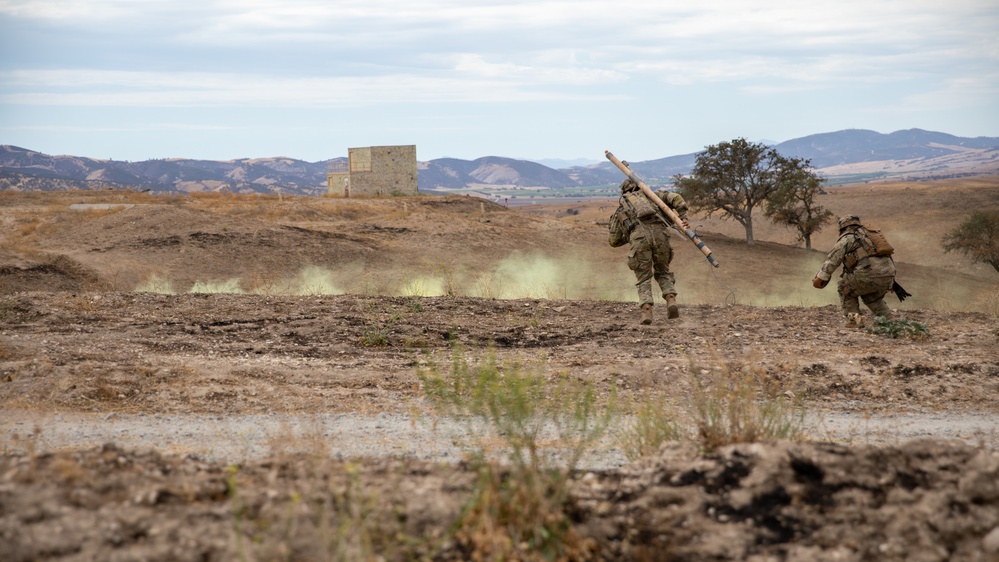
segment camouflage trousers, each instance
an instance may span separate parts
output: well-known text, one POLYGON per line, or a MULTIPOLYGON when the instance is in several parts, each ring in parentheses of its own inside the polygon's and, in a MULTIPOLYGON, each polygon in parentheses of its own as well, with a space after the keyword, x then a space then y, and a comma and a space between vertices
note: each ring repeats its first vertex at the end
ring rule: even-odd
POLYGON ((838 284, 838 289, 844 314, 860 313, 859 300, 862 300, 875 316, 882 316, 886 317, 890 316, 890 311, 883 298, 891 288, 894 277, 869 277, 851 272, 842 274, 838 284))
POLYGON ((628 266, 636 275, 639 300, 642 304, 650 304, 654 302, 652 290, 652 279, 656 279, 664 299, 668 295, 676 295, 675 278, 669 267, 673 256, 666 225, 660 224, 640 223, 630 235, 630 250, 628 256, 628 266))

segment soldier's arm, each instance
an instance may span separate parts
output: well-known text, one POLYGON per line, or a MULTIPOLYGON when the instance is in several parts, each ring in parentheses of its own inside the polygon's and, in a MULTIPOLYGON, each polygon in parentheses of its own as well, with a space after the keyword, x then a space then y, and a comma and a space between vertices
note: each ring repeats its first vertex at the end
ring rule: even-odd
POLYGON ((843 236, 829 252, 825 261, 816 275, 816 278, 826 282, 830 280, 833 272, 842 264, 850 243, 853 237, 849 236, 843 236))
POLYGON ((663 190, 656 194, 671 208, 676 211, 680 219, 687 220, 688 206, 682 196, 679 193, 663 190))
POLYGON ((676 212, 680 219, 684 228, 689 228, 689 224, 687 218, 688 207, 682 196, 677 193, 665 190, 662 190, 657 193, 660 199, 676 212))

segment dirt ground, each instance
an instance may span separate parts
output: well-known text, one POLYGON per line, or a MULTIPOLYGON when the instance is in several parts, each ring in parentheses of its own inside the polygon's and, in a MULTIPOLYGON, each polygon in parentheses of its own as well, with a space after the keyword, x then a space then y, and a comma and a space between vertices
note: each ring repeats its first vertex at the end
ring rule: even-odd
MULTIPOLYGON (((471 198, 417 198, 362 201, 209 197, 170 200, 125 193, 2 194, 0 202, 0 407, 0 538, 6 560, 240 560, 467 559, 474 553, 451 525, 467 506, 477 478, 462 447, 442 456, 383 442, 377 432, 430 415, 419 375, 451 361, 458 350, 474 362, 494 353, 500 362, 533 364, 552 380, 567 378, 592 383, 603 400, 613 396, 624 417, 646 399, 681 408, 706 372, 751 372, 805 407, 816 422, 801 441, 736 444, 706 453, 684 439, 634 462, 604 462, 573 473, 566 510, 575 542, 564 558, 612 560, 999 560, 999 322, 994 308, 995 280, 978 267, 962 271, 903 261, 914 304, 889 303, 902 317, 927 328, 928 335, 895 338, 845 327, 832 293, 804 289, 822 255, 763 239, 755 248, 708 230, 704 236, 726 269, 706 270, 693 249, 676 243, 682 317, 640 326, 622 251, 606 248, 605 230, 574 215, 507 209, 471 198), (921 416, 937 424, 877 437, 887 419, 902 425, 921 416), (198 432, 185 427, 237 420, 247 425, 235 432, 198 432), (325 420, 323 428, 294 431, 289 420, 325 420), (289 429, 251 437, 263 420, 289 429), (364 441, 367 448, 346 450, 337 440, 364 441), (246 441, 229 450, 211 440, 246 441), (70 205, 135 205, 71 210, 70 205), (982 422, 947 428, 958 419, 982 422), (847 426, 820 423, 824 415, 847 426)), ((598 445, 621 457, 612 438, 598 445)))

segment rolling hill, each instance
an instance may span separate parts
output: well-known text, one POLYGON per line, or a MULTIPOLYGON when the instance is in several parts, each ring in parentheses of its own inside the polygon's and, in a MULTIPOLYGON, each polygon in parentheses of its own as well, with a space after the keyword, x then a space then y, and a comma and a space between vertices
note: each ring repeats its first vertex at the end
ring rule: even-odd
MULTIPOLYGON (((347 160, 343 157, 313 163, 286 157, 250 158, 222 161, 183 159, 161 159, 138 162, 106 160, 64 155, 55 156, 4 144, 0 148, 0 189, 25 191, 75 189, 125 189, 172 192, 228 191, 240 193, 278 193, 317 195, 324 194, 329 163, 347 160)), ((894 180, 918 180, 999 175, 999 137, 966 138, 917 128, 885 134, 867 130, 853 129, 802 137, 773 145, 782 155, 809 159, 816 170, 833 184, 894 180)), ((552 189, 619 183, 622 174, 608 162, 556 169, 528 160, 488 156, 469 161, 448 157, 418 163, 418 188, 424 192, 482 186, 542 187, 552 189)), ((654 183, 668 183, 673 176, 690 172, 698 153, 693 153, 631 163, 637 174, 654 183)))

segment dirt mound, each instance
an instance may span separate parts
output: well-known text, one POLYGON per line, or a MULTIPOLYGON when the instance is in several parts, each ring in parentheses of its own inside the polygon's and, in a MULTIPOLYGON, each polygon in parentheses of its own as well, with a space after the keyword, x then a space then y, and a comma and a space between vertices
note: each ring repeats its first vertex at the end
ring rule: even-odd
POLYGON ((104 213, 64 226, 51 236, 48 243, 52 248, 70 252, 104 270, 107 282, 117 288, 132 288, 151 276, 167 279, 181 290, 198 282, 223 281, 233 278, 244 278, 262 283, 279 278, 292 276, 305 266, 333 266, 365 259, 378 254, 379 242, 365 237, 311 229, 292 225, 278 225, 256 219, 231 217, 221 221, 217 213, 168 205, 148 205, 123 209, 112 213, 104 213))
POLYGON ((810 561, 833 560, 989 560, 998 555, 999 543, 999 454, 952 442, 923 440, 896 447, 846 447, 822 444, 738 445, 693 462, 667 453, 626 467, 616 474, 583 478, 576 489, 582 524, 607 550, 610 559, 653 560, 755 560, 772 559, 810 561), (982 539, 991 533, 988 553, 982 539))
MULTIPOLYGON (((733 446, 695 460, 683 449, 671 449, 615 472, 575 474, 568 505, 573 525, 594 560, 784 560, 989 561, 999 557, 999 454, 954 442, 926 440, 895 447, 847 447, 824 444, 758 444, 733 446)), ((36 456, 0 456, 0 537, 5 543, 5 559, 14 562, 47 559, 86 560, 208 560, 289 558, 314 560, 331 554, 324 549, 350 543, 342 533, 395 539, 375 547, 387 559, 463 560, 470 555, 452 535, 451 525, 468 501, 475 475, 464 468, 416 462, 354 461, 348 464, 330 459, 289 457, 230 467, 196 458, 124 450, 108 444, 102 448, 36 456)))
POLYGON ((0 265, 0 294, 42 290, 49 291, 56 291, 77 292, 87 290, 98 290, 102 288, 103 279, 98 272, 66 256, 59 255, 47 262, 26 266, 0 265))

